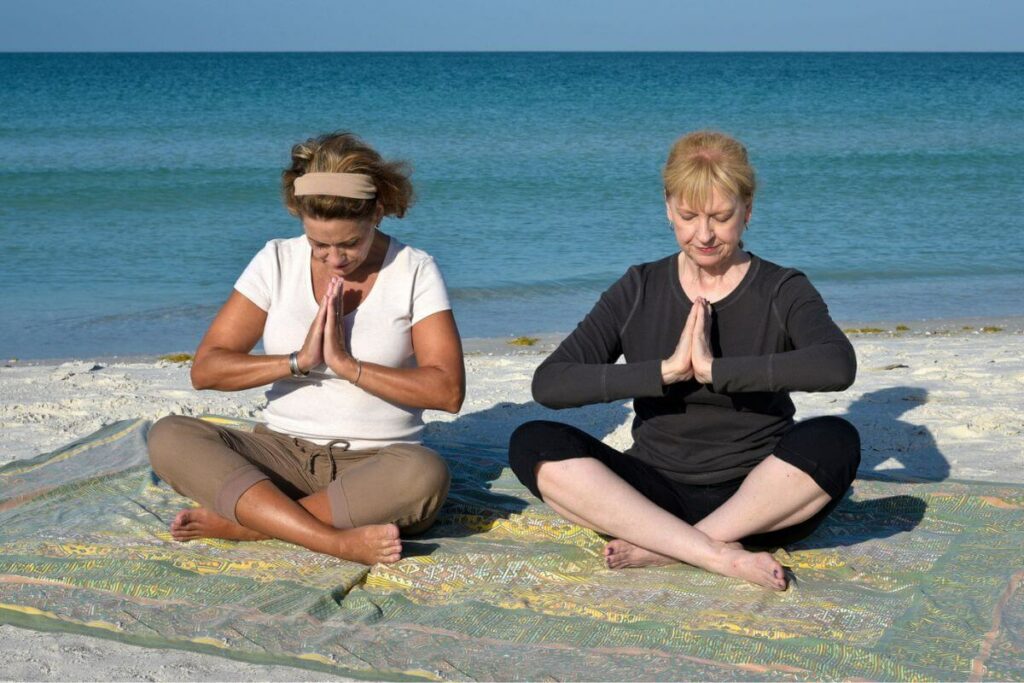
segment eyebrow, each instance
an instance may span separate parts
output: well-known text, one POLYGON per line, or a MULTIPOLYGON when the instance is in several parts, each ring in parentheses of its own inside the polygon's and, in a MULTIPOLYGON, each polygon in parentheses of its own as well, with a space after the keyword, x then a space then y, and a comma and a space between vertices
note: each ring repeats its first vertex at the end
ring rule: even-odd
MULTIPOLYGON (((731 205, 726 207, 716 208, 706 212, 709 215, 715 215, 734 212, 737 208, 736 205, 731 205)), ((689 208, 685 208, 680 206, 676 206, 675 209, 678 213, 690 213, 695 214, 702 213, 701 211, 697 211, 689 208)))
POLYGON ((317 245, 328 246, 339 246, 351 243, 359 242, 360 237, 354 237, 347 240, 344 240, 333 243, 329 243, 320 241, 310 237, 309 240, 313 243, 317 245))

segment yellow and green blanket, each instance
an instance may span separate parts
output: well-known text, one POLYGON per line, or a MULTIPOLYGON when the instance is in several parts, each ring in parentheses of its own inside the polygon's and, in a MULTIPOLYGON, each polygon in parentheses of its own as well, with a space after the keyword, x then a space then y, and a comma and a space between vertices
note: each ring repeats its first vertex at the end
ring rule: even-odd
POLYGON ((151 475, 145 451, 146 421, 119 422, 61 450, 0 468, 0 622, 30 628, 85 633, 147 646, 212 652, 243 660, 318 669, 357 678, 490 680, 853 679, 1024 680, 1024 488, 1014 485, 952 481, 925 484, 857 480, 853 493, 813 537, 776 555, 796 576, 792 587, 781 595, 688 567, 611 571, 601 564, 602 537, 563 521, 521 487, 507 468, 503 450, 466 444, 432 444, 448 458, 454 479, 449 501, 432 531, 406 543, 406 556, 395 565, 369 568, 320 556, 283 543, 173 542, 166 529, 175 512, 189 503, 151 475))

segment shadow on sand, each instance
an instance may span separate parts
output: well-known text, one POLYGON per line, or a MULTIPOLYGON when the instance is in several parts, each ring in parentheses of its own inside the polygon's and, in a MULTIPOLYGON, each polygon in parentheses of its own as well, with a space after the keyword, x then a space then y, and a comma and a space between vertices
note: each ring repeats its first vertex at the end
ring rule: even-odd
MULTIPOLYGON (((919 387, 897 386, 874 391, 863 395, 849 407, 844 417, 857 427, 862 439, 862 459, 858 472, 858 479, 872 481, 911 482, 935 482, 947 479, 950 471, 949 462, 938 449, 934 438, 926 427, 900 419, 903 414, 928 400, 927 390, 919 387)), ((927 509, 926 500, 910 495, 899 495, 865 501, 851 501, 849 495, 811 536, 793 546, 804 549, 843 546, 873 539, 881 539, 912 530, 919 525, 927 509)))
MULTIPOLYGON (((447 422, 433 422, 427 425, 424 442, 442 452, 452 472, 452 488, 438 524, 406 545, 415 554, 429 554, 437 545, 427 542, 432 538, 467 536, 489 527, 495 521, 523 511, 528 503, 523 498, 492 490, 507 464, 507 445, 510 434, 518 425, 534 419, 553 419, 575 425, 602 439, 618 429, 632 414, 623 402, 592 406, 580 410, 552 411, 533 402, 517 403, 502 402, 480 412, 466 414, 447 422)), ((850 406, 844 417, 857 427, 862 437, 862 461, 857 478, 875 481, 918 482, 941 481, 948 478, 950 467, 927 428, 901 419, 903 414, 928 400, 927 389, 900 385, 864 394, 850 406)), ((805 549, 844 546, 872 539, 881 539, 917 528, 924 516, 928 504, 921 498, 906 494, 864 501, 853 501, 848 496, 812 535, 792 547, 805 549)))
POLYGON ((448 463, 453 478, 448 499, 436 524, 424 533, 403 544, 408 554, 430 554, 437 546, 429 541, 433 538, 447 538, 468 536, 489 528, 495 521, 523 511, 529 502, 521 497, 495 491, 495 484, 508 464, 508 440, 515 428, 529 420, 552 419, 576 425, 602 439, 620 427, 633 413, 621 402, 591 406, 577 410, 552 411, 533 402, 523 403, 502 402, 482 411, 466 414, 448 422, 436 421, 428 424, 424 436, 424 443, 440 452, 448 463))

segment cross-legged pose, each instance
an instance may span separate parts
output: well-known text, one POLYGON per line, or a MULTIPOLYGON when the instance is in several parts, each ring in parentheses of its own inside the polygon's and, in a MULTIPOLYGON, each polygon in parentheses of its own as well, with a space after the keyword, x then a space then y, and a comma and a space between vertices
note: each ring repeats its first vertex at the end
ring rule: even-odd
POLYGON ((805 537, 834 509, 854 479, 861 454, 856 428, 838 417, 821 417, 794 424, 790 391, 840 391, 852 385, 857 365, 852 346, 832 320, 819 294, 802 273, 770 263, 743 249, 741 238, 751 216, 756 179, 743 145, 721 133, 699 132, 683 136, 672 148, 663 172, 667 220, 681 251, 660 260, 631 267, 602 297, 573 333, 537 369, 533 382, 533 397, 546 407, 562 408, 627 399, 634 399, 633 445, 623 454, 574 427, 550 421, 527 422, 512 434, 509 456, 512 468, 523 483, 565 518, 614 538, 603 551, 608 567, 617 568, 683 562, 781 591, 787 585, 783 569, 768 552, 749 552, 740 545, 774 547, 805 537))
POLYGON ((352 134, 338 133, 294 145, 291 166, 282 173, 285 207, 301 220, 303 235, 269 241, 244 271, 197 349, 190 377, 196 389, 239 390, 268 384, 266 422, 252 434, 177 415, 163 418, 148 432, 152 469, 180 493, 202 505, 181 511, 171 523, 171 535, 180 542, 207 536, 240 540, 281 539, 319 552, 368 564, 398 561, 401 551, 400 535, 421 532, 431 525, 447 495, 450 474, 442 457, 420 444, 423 408, 458 412, 465 392, 462 347, 440 271, 429 254, 403 244, 378 229, 383 216, 403 217, 412 201, 412 189, 405 164, 386 161, 352 134), (251 352, 262 337, 265 354, 251 352))

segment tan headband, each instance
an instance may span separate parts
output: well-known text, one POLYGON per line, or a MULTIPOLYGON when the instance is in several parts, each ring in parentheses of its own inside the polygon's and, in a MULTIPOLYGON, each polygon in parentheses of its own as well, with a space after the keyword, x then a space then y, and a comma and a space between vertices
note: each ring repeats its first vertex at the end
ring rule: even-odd
POLYGON ((307 173, 295 179, 294 184, 294 196, 317 195, 323 195, 361 199, 370 199, 376 197, 376 188, 370 176, 364 174, 350 173, 307 173))

